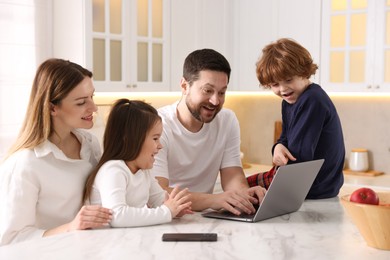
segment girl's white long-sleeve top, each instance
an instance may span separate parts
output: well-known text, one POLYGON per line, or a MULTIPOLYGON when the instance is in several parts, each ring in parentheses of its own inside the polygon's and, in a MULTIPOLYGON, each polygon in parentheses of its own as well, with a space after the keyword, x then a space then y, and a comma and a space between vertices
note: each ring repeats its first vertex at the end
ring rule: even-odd
POLYGON ((81 202, 85 181, 90 172, 96 165, 101 155, 100 145, 96 137, 83 130, 74 130, 73 132, 81 143, 80 160, 69 159, 59 148, 49 141, 43 143, 33 149, 27 149, 19 151, 10 156, 0 167, 0 246, 29 239, 41 237, 46 230, 68 223, 74 219, 81 207, 81 202))
POLYGON ((100 204, 104 207, 109 208, 113 210, 113 218, 111 222, 111 227, 129 227, 153 225, 170 222, 172 218, 171 212, 167 206, 163 205, 165 199, 166 193, 160 186, 155 178, 151 176, 148 170, 140 170, 133 174, 123 160, 113 160, 105 163, 99 170, 96 176, 91 195, 90 204, 100 204))

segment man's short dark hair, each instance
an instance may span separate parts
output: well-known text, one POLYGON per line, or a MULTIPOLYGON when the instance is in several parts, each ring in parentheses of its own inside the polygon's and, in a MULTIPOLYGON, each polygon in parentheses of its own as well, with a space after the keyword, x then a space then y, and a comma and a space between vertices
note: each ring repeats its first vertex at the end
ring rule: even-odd
POLYGON ((228 61, 223 55, 216 51, 212 49, 199 49, 201 50, 196 50, 190 53, 186 58, 184 62, 183 71, 183 77, 190 85, 199 78, 200 71, 208 70, 213 71, 223 72, 227 74, 229 82, 230 77, 231 69, 228 61))

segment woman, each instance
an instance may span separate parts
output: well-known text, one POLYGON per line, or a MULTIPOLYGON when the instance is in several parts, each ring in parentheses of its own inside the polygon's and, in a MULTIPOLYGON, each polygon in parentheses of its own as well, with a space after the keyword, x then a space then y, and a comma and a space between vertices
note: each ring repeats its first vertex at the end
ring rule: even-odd
POLYGON ((0 168, 0 245, 82 229, 100 227, 108 224, 111 218, 111 211, 100 206, 93 205, 82 207, 81 200, 85 181, 89 173, 96 165, 101 155, 100 147, 97 139, 87 132, 79 129, 90 129, 93 125, 93 113, 98 110, 93 101, 94 90, 91 72, 74 63, 59 59, 49 59, 39 66, 33 84, 29 103, 22 129, 17 140, 11 149, 5 161, 0 168))

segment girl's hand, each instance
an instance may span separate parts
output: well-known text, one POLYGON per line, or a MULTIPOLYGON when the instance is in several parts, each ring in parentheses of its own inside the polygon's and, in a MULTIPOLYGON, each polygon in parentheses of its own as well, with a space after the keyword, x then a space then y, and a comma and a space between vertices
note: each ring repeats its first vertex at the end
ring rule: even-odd
POLYGON ((191 206, 192 202, 190 200, 190 195, 188 189, 189 188, 186 188, 180 191, 179 187, 176 186, 171 192, 168 197, 164 203, 170 210, 172 215, 172 218, 176 217, 180 217, 186 214, 192 214, 191 206))

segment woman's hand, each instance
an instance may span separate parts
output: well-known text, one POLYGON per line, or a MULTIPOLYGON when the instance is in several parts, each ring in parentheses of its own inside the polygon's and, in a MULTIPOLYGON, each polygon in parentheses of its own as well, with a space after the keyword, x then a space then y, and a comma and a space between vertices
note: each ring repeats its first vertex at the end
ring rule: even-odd
POLYGON ((73 221, 69 223, 68 231, 77 230, 96 228, 108 225, 112 218, 112 210, 96 205, 87 205, 82 207, 78 213, 73 221))
POLYGON ((50 229, 45 231, 43 235, 44 237, 76 230, 80 230, 96 228, 107 226, 110 222, 112 218, 112 210, 96 205, 86 205, 81 208, 75 218, 69 223, 50 229))

